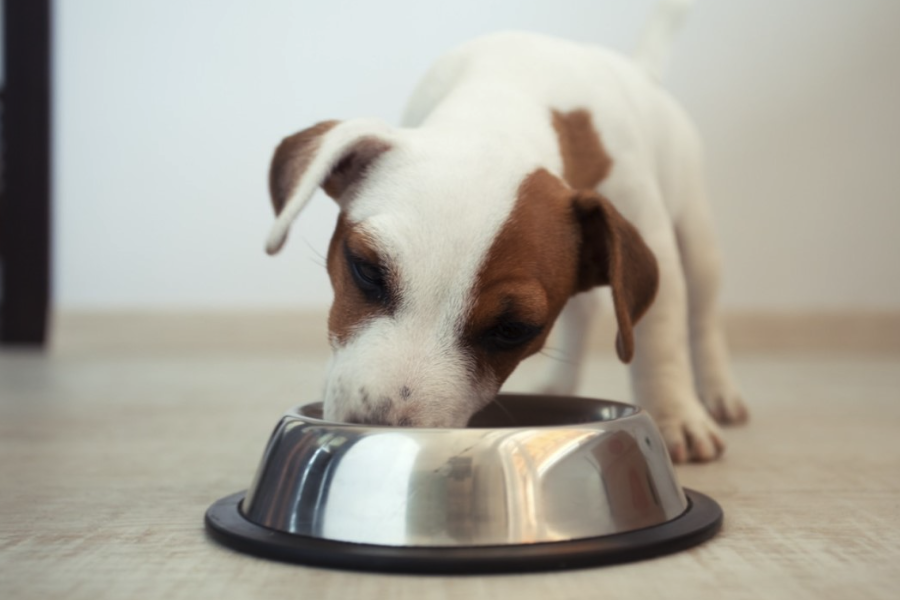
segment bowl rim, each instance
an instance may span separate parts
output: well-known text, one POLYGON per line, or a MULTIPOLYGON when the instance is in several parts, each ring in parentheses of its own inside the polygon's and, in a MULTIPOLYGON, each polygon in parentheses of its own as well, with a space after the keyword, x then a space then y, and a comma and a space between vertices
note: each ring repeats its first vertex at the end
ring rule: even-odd
POLYGON ((292 418, 310 425, 361 430, 368 430, 372 432, 396 432, 399 428, 405 432, 457 432, 495 430, 542 430, 580 428, 602 424, 620 423, 629 419, 643 418, 648 414, 639 406, 625 402, 577 395, 563 395, 508 392, 501 392, 495 396, 494 400, 479 411, 484 410, 501 399, 535 401, 539 399, 549 399, 576 402, 601 404, 618 409, 624 413, 609 419, 596 419, 567 423, 560 423, 540 425, 488 425, 457 427, 413 427, 332 421, 304 414, 303 409, 322 405, 321 400, 293 406, 284 413, 283 418, 292 418))

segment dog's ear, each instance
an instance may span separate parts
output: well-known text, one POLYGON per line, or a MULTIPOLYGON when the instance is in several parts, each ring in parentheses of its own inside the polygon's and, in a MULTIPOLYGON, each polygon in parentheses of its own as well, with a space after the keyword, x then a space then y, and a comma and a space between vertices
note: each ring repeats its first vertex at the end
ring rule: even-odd
POLYGON ((581 233, 581 240, 576 291, 581 292, 596 286, 610 285, 619 330, 616 341, 616 347, 619 358, 626 363, 630 362, 634 353, 633 328, 649 308, 656 295, 659 278, 657 260, 635 227, 623 217, 606 198, 593 192, 581 191, 575 193, 573 200, 573 211, 581 233))
POLYGON ((275 150, 269 173, 269 184, 271 199, 277 218, 267 240, 266 249, 269 254, 276 254, 285 242, 289 228, 319 186, 343 206, 348 196, 347 192, 359 181, 376 158, 391 147, 391 131, 387 125, 379 121, 378 120, 325 121, 285 138, 275 150))

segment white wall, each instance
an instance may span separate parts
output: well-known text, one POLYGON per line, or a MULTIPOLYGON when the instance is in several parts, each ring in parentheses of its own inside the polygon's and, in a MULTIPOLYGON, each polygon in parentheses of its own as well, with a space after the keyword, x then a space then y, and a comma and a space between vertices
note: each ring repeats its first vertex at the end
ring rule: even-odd
MULTIPOLYGON (((405 99, 420 74, 440 52, 478 34, 501 29, 530 29, 630 50, 655 0, 571 0, 418 2, 411 0, 304 2, 293 0, 56 0, 55 290, 61 308, 152 308, 323 307, 332 295, 321 263, 337 210, 325 195, 314 200, 293 233, 285 253, 273 259, 263 254, 263 241, 272 217, 266 194, 266 173, 271 151, 281 137, 323 119, 374 115, 396 122, 405 99)), ((900 308, 900 243, 895 231, 900 222, 900 3, 893 0, 701 0, 680 36, 666 80, 697 121, 709 144, 714 206, 727 265, 724 299, 727 308, 764 309, 900 308)))

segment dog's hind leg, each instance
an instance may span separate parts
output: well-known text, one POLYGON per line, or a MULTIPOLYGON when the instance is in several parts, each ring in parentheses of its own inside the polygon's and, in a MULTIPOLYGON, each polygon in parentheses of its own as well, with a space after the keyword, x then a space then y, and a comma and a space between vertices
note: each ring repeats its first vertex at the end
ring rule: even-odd
POLYGON ((676 236, 687 286, 690 340, 694 376, 698 394, 710 413, 719 423, 734 424, 746 421, 748 413, 731 372, 725 337, 719 318, 716 299, 720 280, 721 260, 716 241, 700 161, 698 160, 683 172, 682 211, 675 223, 676 236))
POLYGON ((581 369, 587 350, 587 339, 591 329, 591 323, 599 308, 600 298, 594 290, 572 296, 557 319, 554 347, 544 352, 551 360, 533 389, 539 393, 559 395, 570 395, 575 393, 579 385, 581 369))

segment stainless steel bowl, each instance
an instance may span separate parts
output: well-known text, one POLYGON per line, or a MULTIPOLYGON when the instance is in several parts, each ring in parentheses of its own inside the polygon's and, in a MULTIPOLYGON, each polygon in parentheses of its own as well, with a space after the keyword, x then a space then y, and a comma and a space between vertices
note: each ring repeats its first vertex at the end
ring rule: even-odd
POLYGON ((218 538, 252 552, 326 565, 374 568, 372 560, 390 570, 406 570, 412 562, 429 571, 442 564, 478 563, 478 570, 507 570, 517 565, 541 566, 544 549, 559 560, 559 551, 568 543, 563 558, 583 564, 615 561, 674 550, 704 540, 718 530, 722 511, 709 498, 680 488, 660 434, 649 416, 635 406, 587 398, 501 395, 462 429, 403 428, 336 423, 322 420, 320 403, 302 406, 285 414, 274 431, 249 491, 220 500, 207 514, 207 525, 218 538), (604 553, 586 547, 599 543, 604 553), (320 560, 336 553, 339 560, 320 560), (351 560, 362 551, 364 561, 351 560))

